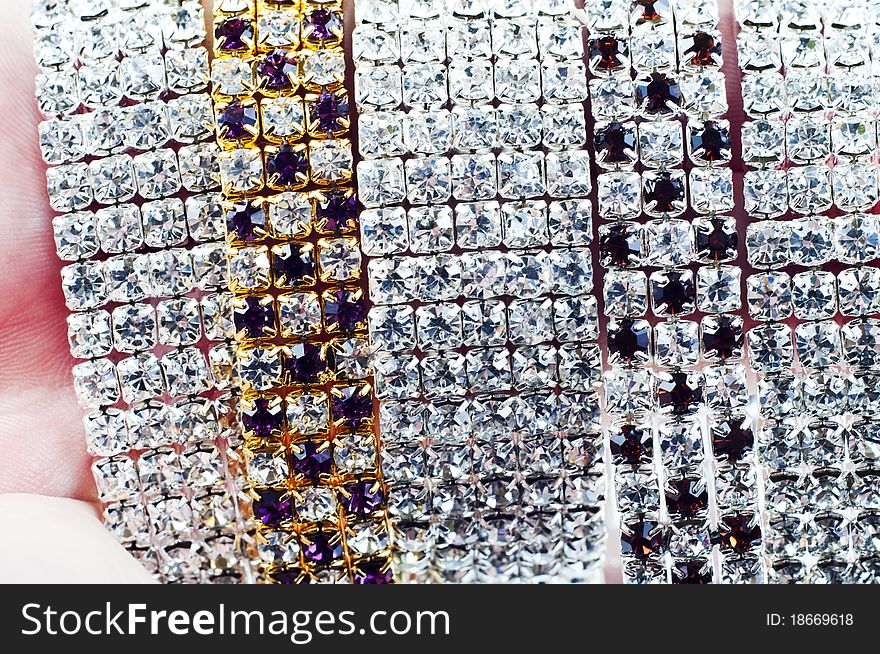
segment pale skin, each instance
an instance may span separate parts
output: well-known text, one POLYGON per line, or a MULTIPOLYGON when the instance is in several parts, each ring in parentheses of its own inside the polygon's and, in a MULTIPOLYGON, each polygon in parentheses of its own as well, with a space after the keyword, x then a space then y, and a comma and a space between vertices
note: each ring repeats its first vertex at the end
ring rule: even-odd
MULTIPOLYGON (((60 287, 60 263, 55 253, 43 165, 38 146, 37 126, 40 118, 34 99, 35 74, 28 17, 31 0, 5 0, 0 27, 0 107, 3 124, 0 130, 0 333, 0 520, 6 537, 0 540, 0 583, 151 583, 151 578, 102 527, 79 408, 73 392, 65 320, 68 314, 60 287)), ((734 114, 740 77, 727 60, 728 94, 734 114)), ((721 0, 726 13, 724 35, 729 45, 733 43, 728 0, 721 0)))

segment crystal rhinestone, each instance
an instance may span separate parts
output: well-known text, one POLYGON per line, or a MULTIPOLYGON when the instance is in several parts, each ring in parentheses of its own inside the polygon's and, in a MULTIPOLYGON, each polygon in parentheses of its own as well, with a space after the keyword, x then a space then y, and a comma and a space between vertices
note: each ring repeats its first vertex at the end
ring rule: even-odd
POLYGON ((684 154, 681 123, 674 120, 660 120, 639 124, 639 149, 642 163, 648 168, 661 168, 678 166, 682 161, 684 154))
POLYGON ((645 315, 647 309, 648 279, 643 271, 623 271, 611 270, 606 273, 604 283, 605 314, 612 317, 628 317, 645 315))
POLYGON ((749 262, 756 268, 778 268, 786 265, 790 259, 791 225, 786 222, 762 221, 751 224, 747 227, 746 242, 749 262))
POLYGON ((748 332, 747 337, 751 364, 755 369, 763 371, 776 371, 784 369, 792 364, 793 354, 791 329, 786 325, 772 323, 753 328, 748 332))
POLYGON ((629 75, 617 75, 609 77, 590 80, 590 94, 592 102, 591 107, 594 115, 597 119, 608 120, 623 120, 632 116, 633 112, 633 87, 629 75))
POLYGON ((647 371, 637 369, 621 370, 610 371, 605 374, 605 395, 609 413, 616 414, 640 413, 647 411, 651 405, 651 380, 647 371))
POLYGON ((784 161, 785 154, 784 126, 781 122, 761 120, 754 120, 745 122, 742 128, 742 140, 744 160, 750 165, 758 167, 779 165, 784 161))
POLYGON ((698 327, 695 322, 686 320, 660 323, 655 327, 655 357, 658 364, 665 367, 681 367, 695 365, 699 359, 699 348, 698 327))
POLYGON ((787 273, 768 272, 752 275, 746 279, 747 295, 750 315, 761 321, 779 321, 788 318, 792 313, 791 279, 787 273))
POLYGON ((625 423, 619 425, 613 429, 610 435, 610 450, 615 464, 641 465, 650 463, 652 459, 653 447, 653 437, 650 428, 625 423))
POLYGON ((647 321, 641 320, 624 319, 620 321, 610 321, 608 327, 608 348, 609 362, 613 363, 618 361, 626 363, 645 362, 650 360, 651 354, 651 328, 647 321))
POLYGON ((638 173, 616 172, 598 175, 598 206, 600 215, 608 219, 623 219, 637 217, 641 211, 641 180, 638 173))
POLYGON ((740 290, 741 269, 735 266, 701 267, 697 272, 697 303, 700 310, 707 313, 719 313, 731 311, 736 311, 741 307, 740 290))
POLYGON ((837 364, 840 356, 840 334, 839 327, 834 321, 822 321, 797 325, 795 329, 795 344, 801 364, 808 368, 824 368, 837 364))
POLYGON ((676 46, 675 33, 671 23, 660 28, 634 30, 630 41, 632 65, 637 71, 646 72, 661 70, 670 70, 676 68, 676 46))
POLYGON ((637 80, 635 86, 636 101, 641 111, 647 117, 666 116, 673 115, 679 112, 683 103, 682 93, 678 82, 664 73, 655 72, 637 80))
MULTIPOLYGON (((836 295, 836 280, 833 273, 814 270, 795 274, 792 280, 792 302, 795 315, 800 318, 808 320, 815 320, 832 317, 837 310, 836 295)), ((844 297, 847 291, 843 290, 845 284, 850 290, 854 290, 858 283, 847 278, 846 273, 852 271, 844 271, 841 275, 841 305, 845 303, 844 297), (854 287, 848 286, 851 280, 854 287)))

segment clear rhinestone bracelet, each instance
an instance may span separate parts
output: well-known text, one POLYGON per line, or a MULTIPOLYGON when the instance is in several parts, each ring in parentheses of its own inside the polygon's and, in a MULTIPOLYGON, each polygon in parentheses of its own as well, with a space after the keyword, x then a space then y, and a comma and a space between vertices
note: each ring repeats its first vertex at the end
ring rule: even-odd
POLYGON ((779 583, 873 583, 880 568, 875 546, 880 520, 880 478, 877 467, 877 370, 880 360, 880 271, 875 265, 880 224, 874 214, 879 198, 877 157, 878 62, 876 3, 868 0, 821 3, 808 0, 785 2, 761 1, 737 2, 738 38, 744 108, 749 120, 743 127, 743 155, 746 166, 743 203, 751 219, 746 240, 751 274, 747 280, 749 314, 758 324, 747 335, 751 364, 759 375, 758 398, 761 414, 760 455, 766 476, 767 537, 766 550, 771 581, 779 583))
POLYGON ((381 410, 382 458, 395 530, 394 564, 401 582, 591 581, 599 577, 604 545, 604 485, 597 389, 601 372, 597 308, 593 291, 590 161, 586 146, 585 105, 587 94, 582 28, 573 18, 570 0, 512 1, 358 0, 353 45, 361 163, 357 167, 360 200, 366 205, 361 225, 372 306, 369 318, 381 410))
POLYGON ((233 424, 232 367, 222 232, 220 226, 216 148, 212 139, 203 11, 197 2, 40 0, 33 13, 36 59, 41 71, 37 81, 38 104, 46 118, 39 130, 51 208, 60 213, 53 221, 58 254, 67 263, 60 276, 70 314, 67 322, 71 353, 84 362, 74 365, 74 383, 79 401, 86 410, 85 423, 98 492, 108 529, 163 582, 239 581, 250 576, 241 536, 242 524, 234 479, 239 465, 233 449, 238 437, 233 424))

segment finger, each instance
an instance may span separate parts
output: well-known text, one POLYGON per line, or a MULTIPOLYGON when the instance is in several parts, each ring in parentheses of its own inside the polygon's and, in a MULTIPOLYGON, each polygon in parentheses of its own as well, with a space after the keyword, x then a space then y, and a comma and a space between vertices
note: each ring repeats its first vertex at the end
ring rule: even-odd
POLYGON ((17 494, 0 496, 0 523, 6 526, 7 535, 13 529, 21 529, 22 533, 2 539, 0 543, 0 583, 153 583, 151 576, 104 528, 91 506, 74 500, 17 494))

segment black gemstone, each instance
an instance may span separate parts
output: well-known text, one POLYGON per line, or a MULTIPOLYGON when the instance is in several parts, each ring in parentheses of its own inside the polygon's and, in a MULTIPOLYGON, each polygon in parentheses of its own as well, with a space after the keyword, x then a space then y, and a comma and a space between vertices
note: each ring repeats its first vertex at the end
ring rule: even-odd
POLYGON ((642 250, 642 244, 638 227, 628 223, 619 223, 600 227, 599 242, 600 256, 602 265, 607 268, 617 267, 622 268, 630 268, 640 265, 642 250))
POLYGON ((672 570, 672 584, 689 584, 702 585, 711 584, 713 578, 712 567, 702 560, 696 560, 692 561, 677 561, 673 563, 672 570))
POLYGON ((650 214, 677 214, 683 210, 683 202, 685 198, 685 185, 683 176, 664 171, 646 175, 644 183, 644 197, 645 211, 650 214))
POLYGON ((332 354, 330 350, 325 351, 323 347, 317 344, 309 343, 299 343, 289 347, 290 354, 284 356, 284 367, 287 372, 292 383, 301 384, 313 384, 320 383, 330 368, 332 354))
POLYGON ((299 287, 313 283, 315 270, 312 250, 306 246, 298 245, 287 245, 273 253, 273 268, 277 285, 281 287, 299 287))
POLYGON ((700 31, 693 34, 690 40, 690 46, 681 54, 691 66, 708 66, 717 65, 720 60, 722 53, 721 43, 712 35, 708 33, 700 31))
POLYGON ((653 450, 653 438, 650 431, 631 424, 624 424, 613 431, 610 437, 610 450, 616 464, 638 465, 650 462, 653 450))
POLYGON ((652 298, 655 310, 658 315, 679 315, 694 312, 695 290, 692 274, 682 271, 670 271, 656 278, 652 278, 652 298))
POLYGON ((739 243, 739 238, 736 230, 734 221, 722 218, 714 218, 698 224, 696 240, 697 253, 703 261, 716 262, 730 260, 736 257, 739 243))
POLYGON ((754 445, 754 432, 745 419, 739 418, 730 418, 714 426, 712 430, 712 439, 713 451, 717 459, 734 463, 741 460, 745 455, 751 451, 754 445))
POLYGON ((625 60, 627 56, 627 46, 626 41, 622 41, 616 37, 611 35, 605 35, 594 38, 591 38, 589 42, 589 49, 591 64, 598 71, 608 72, 621 69, 625 64, 625 60))
POLYGON ((700 161, 709 162, 725 162, 730 159, 731 147, 731 142, 728 128, 714 121, 708 121, 693 129, 690 136, 690 145, 692 154, 700 161))
POLYGON ((685 372, 672 372, 658 379, 657 386, 657 401, 661 410, 669 411, 675 415, 686 415, 695 413, 699 409, 703 396, 703 390, 698 377, 694 374, 685 372))
POLYGON ((243 307, 236 307, 233 316, 236 332, 244 331, 249 338, 261 338, 266 335, 266 330, 274 327, 275 321, 275 311, 272 303, 262 304, 258 297, 246 297, 243 307))
POLYGON ((646 114, 653 115, 666 115, 676 112, 682 103, 682 98, 680 86, 677 81, 663 73, 655 72, 639 80, 636 85, 636 94, 637 102, 646 114))
POLYGON ((741 321, 733 316, 721 315, 705 318, 701 327, 701 337, 704 356, 709 359, 719 359, 724 360, 742 357, 744 338, 743 329, 741 321))
POLYGON ((761 527, 753 514, 736 514, 725 516, 721 519, 718 529, 718 534, 722 549, 734 551, 739 554, 745 554, 752 550, 761 540, 761 527))
POLYGON ((628 125, 615 121, 595 130, 594 140, 597 160, 603 164, 620 165, 627 165, 633 163, 635 159, 636 141, 635 131, 632 124, 628 125))
POLYGON ((608 348, 609 356, 615 361, 630 363, 637 361, 645 361, 650 358, 651 330, 650 326, 646 321, 640 320, 625 319, 618 322, 610 323, 608 329, 608 348))
POLYGON ((708 490, 700 479, 683 478, 670 481, 667 486, 666 493, 667 508, 670 515, 677 516, 691 517, 700 515, 708 511, 708 490))
POLYGON ((664 533, 657 523, 650 521, 638 521, 625 524, 621 532, 621 554, 638 559, 643 559, 661 554, 664 546, 664 533))

